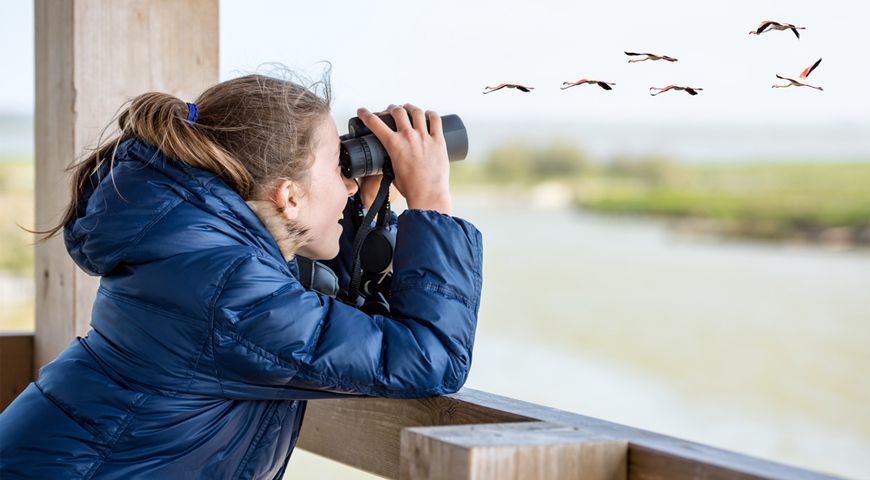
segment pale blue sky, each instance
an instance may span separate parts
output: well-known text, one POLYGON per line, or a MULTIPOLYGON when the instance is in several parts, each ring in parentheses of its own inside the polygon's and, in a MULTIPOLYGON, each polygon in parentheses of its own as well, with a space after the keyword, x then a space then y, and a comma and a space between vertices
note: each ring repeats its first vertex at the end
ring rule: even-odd
MULTIPOLYGON (((221 2, 221 78, 253 70, 262 62, 280 62, 316 75, 318 60, 332 61, 337 115, 351 112, 359 104, 378 108, 388 103, 409 101, 444 112, 460 112, 470 117, 500 119, 562 119, 625 122, 689 121, 694 122, 870 122, 870 98, 863 86, 870 80, 870 57, 860 50, 870 44, 870 30, 862 22, 870 20, 868 2, 800 0, 782 1, 699 2, 686 0, 585 2, 527 1, 470 2, 463 0, 432 2, 284 2, 225 0, 221 2), (803 89, 770 90, 775 73, 796 75, 820 56, 825 60, 810 78, 826 92, 803 89), (761 19, 775 19, 807 26, 799 42, 788 32, 773 32, 759 37, 746 35, 761 19), (681 82, 706 88, 697 98, 682 94, 649 98, 648 87, 681 82), (591 87, 559 91, 560 82, 587 76, 617 82, 613 93, 591 87), (649 62, 628 65, 623 50, 655 51, 678 57, 679 63, 649 62), (502 82, 528 83, 537 89, 527 95, 513 90, 484 96, 480 93, 484 85, 502 82)), ((31 1, 4 2, 0 31, 5 73, 0 78, 0 111, 32 112, 33 99, 33 17, 31 1)))
MULTIPOLYGON (((870 158, 870 99, 865 86, 870 78, 870 56, 860 50, 870 43, 870 3, 853 0, 768 0, 723 2, 614 0, 606 2, 444 0, 439 2, 386 1, 370 2, 287 2, 256 0, 223 0, 220 4, 220 76, 224 79, 257 70, 262 63, 278 62, 316 78, 325 59, 333 63, 334 116, 342 133, 358 105, 380 110, 389 103, 411 102, 442 114, 459 113, 471 133, 470 157, 478 157, 491 147, 521 137, 538 143, 566 137, 600 158, 626 153, 660 153, 698 161, 763 160, 809 158, 870 158), (824 60, 809 80, 826 91, 805 88, 771 89, 776 73, 795 76, 821 56, 824 60), (747 34, 766 18, 806 26, 799 41, 789 32, 773 32, 758 36, 747 34), (677 57, 681 61, 628 64, 623 50, 656 52, 677 57), (676 91, 650 98, 649 87, 673 83, 705 88, 697 97, 676 91), (589 85, 560 90, 561 81, 596 78, 617 83, 611 93, 589 85), (508 89, 483 96, 483 86, 502 82, 521 83, 536 87, 530 94, 508 89)), ((32 1, 4 1, 0 29, 5 74, 0 76, 0 113, 33 114, 33 22, 32 1)), ((30 152, 32 132, 0 132, 4 150, 30 152)))
POLYGON ((222 2, 222 76, 227 77, 238 69, 252 69, 262 60, 275 60, 304 68, 323 58, 333 61, 337 111, 362 104, 376 106, 392 102, 412 101, 444 111, 461 111, 472 117, 555 119, 656 122, 660 121, 741 122, 870 121, 870 97, 863 88, 870 76, 870 58, 858 48, 870 44, 870 31, 862 22, 870 21, 870 7, 861 1, 774 1, 704 2, 679 0, 586 2, 524 1, 473 2, 450 0, 438 2, 378 2, 375 8, 362 1, 328 9, 325 3, 222 2), (825 59, 811 77, 827 91, 804 89, 771 90, 775 74, 796 75, 820 56, 825 59), (778 19, 807 27, 799 41, 789 32, 772 32, 759 37, 747 33, 763 19, 778 19), (683 94, 650 98, 648 88, 681 82, 706 88, 697 98, 683 94), (618 83, 610 93, 591 87, 559 91, 560 82, 586 76, 618 83), (681 59, 678 63, 648 62, 628 65, 624 50, 661 52, 681 59), (482 86, 502 82, 526 83, 537 88, 530 94, 507 90, 484 96, 482 86))

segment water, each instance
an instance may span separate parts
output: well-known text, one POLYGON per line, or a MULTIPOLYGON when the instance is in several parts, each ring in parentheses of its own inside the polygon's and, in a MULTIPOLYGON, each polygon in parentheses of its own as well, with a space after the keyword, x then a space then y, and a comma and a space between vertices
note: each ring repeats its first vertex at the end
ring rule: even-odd
POLYGON ((791 124, 727 124, 707 123, 695 124, 662 122, 654 124, 600 123, 566 120, 543 122, 532 119, 526 122, 507 120, 502 122, 466 119, 466 126, 471 133, 469 154, 473 160, 484 157, 489 150, 517 139, 523 139, 533 145, 546 145, 556 139, 572 141, 595 159, 606 159, 620 155, 665 155, 690 163, 755 162, 798 161, 802 160, 825 161, 841 159, 870 161, 870 123, 791 124))
POLYGON ((17 115, 0 113, 0 162, 5 158, 20 156, 32 156, 34 147, 33 140, 33 118, 28 115, 17 115))
POLYGON ((570 410, 800 466, 855 477, 870 476, 870 409, 870 253, 825 251, 815 247, 677 238, 661 222, 614 219, 563 209, 535 209, 518 205, 496 206, 479 203, 459 206, 456 212, 473 220, 485 235, 485 283, 475 363, 468 386, 570 410))
MULTIPOLYGON (((484 292, 472 371, 466 386, 621 423, 800 467, 856 478, 870 478, 870 375, 870 252, 827 251, 817 247, 692 239, 673 235, 663 223, 585 215, 565 208, 545 209, 458 197, 454 213, 473 221, 484 234, 485 252, 484 292)), ((344 469, 311 454, 296 451, 286 478, 313 472, 369 479, 365 474, 344 469)))

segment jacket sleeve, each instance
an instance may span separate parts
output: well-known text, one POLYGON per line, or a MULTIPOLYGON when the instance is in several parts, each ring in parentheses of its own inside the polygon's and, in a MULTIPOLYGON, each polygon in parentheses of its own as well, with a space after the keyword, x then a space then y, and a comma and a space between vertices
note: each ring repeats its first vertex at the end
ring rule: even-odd
POLYGON ((277 260, 255 253, 238 259, 228 267, 223 288, 217 298, 214 309, 213 348, 216 372, 221 381, 254 386, 282 386, 388 397, 409 398, 453 393, 461 388, 469 372, 482 283, 482 240, 480 232, 469 222, 432 211, 407 210, 399 217, 391 297, 391 317, 371 316, 322 294, 305 290, 297 280, 276 266, 277 260))

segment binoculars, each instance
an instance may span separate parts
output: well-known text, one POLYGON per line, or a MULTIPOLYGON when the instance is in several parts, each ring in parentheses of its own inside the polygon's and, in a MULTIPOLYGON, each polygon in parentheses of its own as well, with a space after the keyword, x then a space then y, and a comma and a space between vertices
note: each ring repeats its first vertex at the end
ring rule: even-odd
MULTIPOLYGON (((353 117, 348 122, 348 133, 341 136, 340 162, 343 175, 348 178, 357 178, 381 174, 389 165, 390 159, 383 145, 358 117, 353 117)), ((441 116, 443 131, 446 142, 449 161, 458 161, 466 158, 468 150, 468 137, 466 129, 461 119, 455 114, 441 116)), ((390 113, 381 113, 376 115, 395 132, 396 130, 395 120, 390 113)), ((427 118, 427 130, 430 123, 427 118)))

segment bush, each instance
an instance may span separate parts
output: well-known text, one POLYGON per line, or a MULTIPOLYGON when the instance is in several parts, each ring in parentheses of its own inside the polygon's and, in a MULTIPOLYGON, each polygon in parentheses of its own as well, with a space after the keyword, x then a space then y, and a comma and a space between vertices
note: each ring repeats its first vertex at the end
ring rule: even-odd
POLYGON ((648 156, 618 156, 611 159, 607 164, 605 170, 610 175, 637 179, 648 185, 660 185, 671 183, 685 174, 685 168, 677 162, 670 158, 658 155, 648 156))
POLYGON ((556 141, 547 148, 536 152, 533 159, 532 170, 533 175, 538 178, 546 179, 558 177, 565 177, 576 176, 582 173, 588 169, 588 160, 581 150, 571 143, 564 141, 556 141))
POLYGON ((484 170, 490 180, 504 182, 523 182, 544 180, 577 176, 588 169, 588 160, 581 150, 568 141, 557 141, 542 149, 536 149, 524 143, 515 142, 492 150, 484 162, 484 170))

